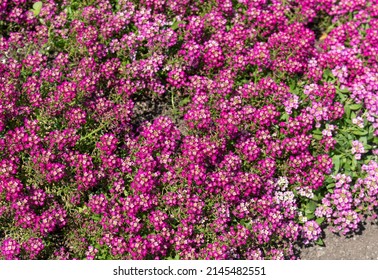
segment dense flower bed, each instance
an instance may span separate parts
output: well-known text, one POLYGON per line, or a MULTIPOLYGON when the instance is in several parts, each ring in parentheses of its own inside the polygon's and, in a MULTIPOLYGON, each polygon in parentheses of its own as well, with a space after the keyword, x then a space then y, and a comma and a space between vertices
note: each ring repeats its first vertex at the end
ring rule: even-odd
POLYGON ((211 0, 62 0, 58 1, 0 0, 0 259, 296 259, 295 244, 321 243, 322 229, 327 225, 336 233, 351 234, 366 218, 377 219, 378 193, 378 1, 318 0, 211 0))

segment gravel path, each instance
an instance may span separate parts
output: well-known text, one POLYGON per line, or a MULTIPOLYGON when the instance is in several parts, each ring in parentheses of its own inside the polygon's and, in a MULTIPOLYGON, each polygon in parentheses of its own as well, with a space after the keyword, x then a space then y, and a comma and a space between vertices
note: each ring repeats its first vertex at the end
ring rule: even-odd
POLYGON ((300 258, 306 260, 378 260, 378 224, 366 224, 361 229, 361 233, 347 238, 332 233, 326 229, 325 232, 324 247, 318 246, 307 247, 302 249, 300 254, 300 258))

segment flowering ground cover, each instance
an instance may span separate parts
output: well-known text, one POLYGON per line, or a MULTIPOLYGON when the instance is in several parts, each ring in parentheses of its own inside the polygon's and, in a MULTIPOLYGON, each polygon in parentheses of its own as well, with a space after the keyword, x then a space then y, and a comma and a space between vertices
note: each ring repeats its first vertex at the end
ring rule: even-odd
POLYGON ((0 259, 296 259, 295 244, 322 244, 322 230, 327 226, 334 232, 346 235, 353 233, 362 221, 377 219, 378 189, 378 1, 358 0, 233 0, 54 0, 0 0, 0 259))

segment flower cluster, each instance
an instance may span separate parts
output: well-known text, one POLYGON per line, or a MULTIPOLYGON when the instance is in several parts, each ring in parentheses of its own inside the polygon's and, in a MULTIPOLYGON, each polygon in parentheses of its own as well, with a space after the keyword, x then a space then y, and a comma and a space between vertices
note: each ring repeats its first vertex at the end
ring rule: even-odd
POLYGON ((33 6, 33 1, 19 0, 0 3, 0 206, 0 259, 295 259, 294 243, 308 244, 320 240, 325 224, 341 234, 351 234, 366 217, 376 219, 378 195, 377 176, 378 133, 377 4, 373 1, 279 1, 192 1, 130 0, 60 1, 44 0, 33 6))

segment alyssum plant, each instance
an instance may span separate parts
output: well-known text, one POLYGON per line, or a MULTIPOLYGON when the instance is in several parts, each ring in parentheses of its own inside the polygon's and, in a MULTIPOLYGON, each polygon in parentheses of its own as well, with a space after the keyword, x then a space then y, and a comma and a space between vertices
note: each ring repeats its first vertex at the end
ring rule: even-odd
POLYGON ((322 243, 322 230, 326 225, 339 234, 351 234, 367 219, 376 220, 378 197, 377 129, 378 123, 378 1, 287 0, 283 1, 215 0, 97 0, 91 1, 61 0, 57 1, 1 0, 0 5, 0 259, 296 259, 295 244, 322 243))

